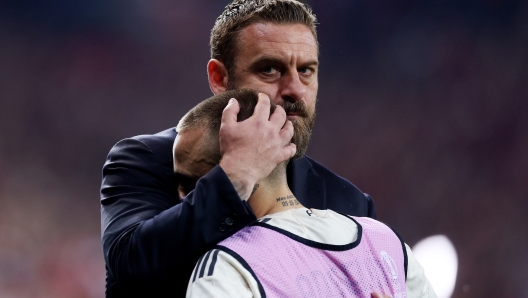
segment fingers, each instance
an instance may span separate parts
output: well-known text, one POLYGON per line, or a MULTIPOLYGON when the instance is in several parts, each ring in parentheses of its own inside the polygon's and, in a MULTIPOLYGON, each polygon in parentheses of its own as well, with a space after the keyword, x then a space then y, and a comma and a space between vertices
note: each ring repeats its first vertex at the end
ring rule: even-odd
POLYGON ((270 122, 280 124, 282 128, 282 126, 286 120, 286 114, 284 110, 281 106, 277 105, 274 112, 270 115, 270 111, 271 103, 269 97, 263 93, 258 93, 258 102, 255 108, 254 115, 257 115, 257 117, 266 117, 270 122))
POLYGON ((259 93, 258 96, 258 102, 254 110, 253 117, 261 118, 263 119, 265 118, 266 120, 269 119, 270 113, 270 105, 271 105, 269 97, 265 94, 263 93, 259 93))
POLYGON ((280 139, 281 139, 283 144, 288 144, 282 148, 282 161, 284 161, 293 157, 296 153, 296 146, 294 143, 290 143, 294 133, 293 123, 289 120, 288 119, 281 130, 280 129, 279 135, 280 139))
POLYGON ((286 114, 282 107, 278 107, 270 117, 271 102, 268 96, 260 93, 257 104, 251 117, 241 122, 237 122, 237 115, 241 108, 236 100, 232 99, 223 111, 222 122, 219 133, 220 149, 222 156, 220 165, 243 200, 248 199, 255 183, 264 178, 280 163, 294 156, 296 152, 296 145, 290 142, 294 132, 292 121, 286 121, 286 114))
POLYGON ((269 117, 269 121, 275 124, 283 126, 285 124, 286 118, 286 113, 283 107, 278 105, 277 105, 275 110, 273 114, 269 117))
POLYGON ((296 153, 296 146, 294 143, 290 143, 290 144, 284 147, 283 150, 283 161, 287 160, 293 157, 296 153))
POLYGON ((281 139, 284 139, 286 143, 287 142, 290 141, 294 134, 294 130, 293 123, 289 120, 286 121, 286 122, 279 132, 281 139))
POLYGON ((237 116, 239 112, 240 108, 238 102, 235 98, 231 98, 226 106, 223 111, 222 116, 221 122, 227 124, 232 123, 236 123, 237 121, 237 116))

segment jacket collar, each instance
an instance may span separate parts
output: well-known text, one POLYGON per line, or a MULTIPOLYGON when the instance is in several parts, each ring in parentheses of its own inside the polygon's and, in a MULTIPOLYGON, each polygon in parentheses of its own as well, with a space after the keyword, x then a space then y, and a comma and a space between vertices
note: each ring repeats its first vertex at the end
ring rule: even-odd
POLYGON ((325 181, 315 170, 307 155, 290 161, 287 167, 287 176, 288 184, 293 193, 304 206, 308 208, 315 208, 323 210, 327 209, 326 204, 326 185, 325 181))

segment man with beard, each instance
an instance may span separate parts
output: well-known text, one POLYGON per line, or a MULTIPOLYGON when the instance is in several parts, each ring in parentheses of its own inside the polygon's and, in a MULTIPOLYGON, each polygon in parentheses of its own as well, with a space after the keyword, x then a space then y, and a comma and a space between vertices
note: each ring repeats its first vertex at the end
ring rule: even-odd
MULTIPOLYGON (((319 209, 330 209, 352 215, 376 217, 372 199, 346 180, 304 155, 314 118, 318 86, 318 47, 315 26, 316 19, 307 6, 295 0, 234 0, 217 20, 211 32, 211 59, 207 65, 209 85, 215 95, 236 88, 251 88, 266 94, 272 102, 280 106, 269 116, 269 100, 260 100, 253 118, 236 123, 238 108, 236 101, 226 108, 219 135, 221 162, 202 177, 189 173, 173 174, 172 146, 176 135, 174 128, 152 135, 142 135, 120 141, 111 150, 104 165, 101 194, 102 243, 107 272, 106 297, 166 297, 183 296, 194 265, 200 256, 216 244, 257 219, 246 201, 257 182, 268 175, 280 163, 294 156, 298 157, 287 165, 288 185, 304 206, 319 209), (285 146, 294 134, 293 143, 285 146)), ((189 163, 194 164, 190 156, 189 163)))
MULTIPOLYGON (((380 291, 393 297, 436 297, 422 267, 414 257, 410 248, 388 226, 371 218, 346 216, 329 209, 305 208, 298 200, 308 201, 293 194, 287 183, 286 161, 281 163, 265 178, 257 182, 253 192, 247 201, 258 220, 221 242, 198 260, 187 289, 187 298, 202 297, 368 297, 375 291, 380 291)), ((180 120, 176 129, 178 133, 174 145, 174 173, 194 173, 198 170, 207 172, 220 162, 218 135, 222 113, 231 98, 235 98, 239 105, 237 121, 242 121, 251 117, 259 97, 263 100, 266 96, 253 90, 244 89, 228 91, 204 100, 192 109, 180 120)))

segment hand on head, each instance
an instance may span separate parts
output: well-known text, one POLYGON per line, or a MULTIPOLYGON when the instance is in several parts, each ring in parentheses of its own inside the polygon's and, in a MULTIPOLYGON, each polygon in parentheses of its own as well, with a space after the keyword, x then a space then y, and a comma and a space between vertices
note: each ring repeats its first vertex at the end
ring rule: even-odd
POLYGON ((219 135, 222 158, 220 165, 231 181, 242 199, 248 199, 255 183, 268 176, 278 164, 294 156, 296 151, 296 145, 290 142, 293 135, 293 126, 290 120, 286 120, 286 114, 283 108, 278 106, 270 117, 270 98, 266 95, 259 92, 259 99, 253 115, 249 118, 241 122, 237 122, 237 115, 239 111, 239 105, 235 99, 231 100, 224 110, 219 135))

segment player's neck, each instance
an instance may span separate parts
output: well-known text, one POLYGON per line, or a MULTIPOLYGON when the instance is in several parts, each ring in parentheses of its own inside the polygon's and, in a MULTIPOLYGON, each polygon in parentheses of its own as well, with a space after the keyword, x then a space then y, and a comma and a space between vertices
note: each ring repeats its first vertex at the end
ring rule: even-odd
POLYGON ((289 188, 287 184, 286 177, 284 177, 284 182, 277 185, 276 183, 267 183, 268 181, 263 180, 258 183, 254 192, 249 199, 248 202, 253 210, 257 218, 259 218, 265 215, 271 214, 292 209, 303 207, 289 188))

